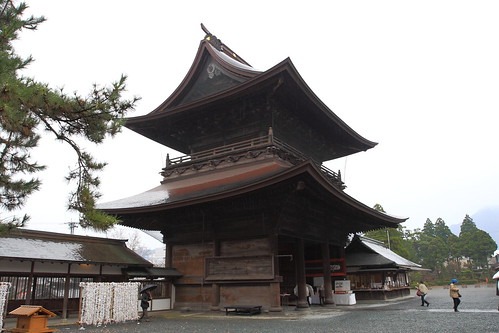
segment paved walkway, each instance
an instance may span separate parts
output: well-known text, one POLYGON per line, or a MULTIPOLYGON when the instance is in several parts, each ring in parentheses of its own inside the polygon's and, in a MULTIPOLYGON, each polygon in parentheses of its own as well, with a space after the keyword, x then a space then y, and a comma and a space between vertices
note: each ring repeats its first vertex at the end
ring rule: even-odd
MULTIPOLYGON (((421 307, 419 299, 415 295, 401 299, 386 301, 360 301, 354 306, 334 306, 330 307, 314 306, 307 310, 296 311, 293 305, 288 307, 282 312, 268 313, 253 316, 225 315, 224 311, 216 312, 176 311, 152 312, 150 321, 141 323, 134 322, 120 323, 97 327, 93 326, 81 327, 77 324, 77 318, 62 319, 56 318, 49 320, 49 327, 57 328, 60 332, 75 333, 84 331, 89 332, 111 333, 142 332, 152 333, 157 332, 166 333, 193 332, 242 333, 287 332, 313 333, 334 332, 355 333, 363 331, 372 332, 473 332, 499 332, 499 313, 498 308, 499 298, 495 294, 495 288, 486 287, 478 288, 462 288, 463 299, 458 313, 453 312, 451 300, 446 289, 434 288, 428 294, 429 307, 421 307)), ((15 319, 7 318, 5 328, 15 328, 15 319)))

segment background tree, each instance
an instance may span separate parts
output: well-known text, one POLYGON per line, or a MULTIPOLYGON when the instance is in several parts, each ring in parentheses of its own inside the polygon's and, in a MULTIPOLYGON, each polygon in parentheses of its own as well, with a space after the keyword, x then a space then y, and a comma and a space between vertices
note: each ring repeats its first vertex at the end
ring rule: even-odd
POLYGON ((447 279, 450 270, 455 274, 457 259, 459 256, 457 252, 457 246, 458 240, 457 236, 453 234, 442 218, 438 218, 435 223, 427 219, 413 247, 419 259, 418 263, 422 264, 424 268, 431 269, 434 276, 438 279, 447 279))
POLYGON ((424 224, 422 232, 424 235, 432 237, 435 237, 435 227, 432 221, 428 218, 427 219, 424 224))
POLYGON ((477 228, 473 220, 470 216, 466 215, 461 225, 461 228, 459 236, 459 249, 462 256, 469 258, 470 269, 486 269, 488 264, 488 260, 497 248, 497 244, 488 233, 477 228))
MULTIPOLYGON (((407 258, 410 256, 410 244, 406 241, 405 237, 404 228, 401 224, 396 228, 386 228, 367 232, 364 234, 365 236, 382 242, 391 250, 401 256, 407 258)), ((383 208, 380 204, 377 204, 372 208, 380 212, 386 213, 383 208)))
POLYGON ((420 240, 420 250, 419 255, 420 259, 419 263, 423 265, 424 268, 430 269, 434 272, 439 276, 440 276, 443 270, 446 260, 446 250, 445 241, 440 238, 434 236, 430 236, 423 233, 420 240))
MULTIPOLYGON (((461 233, 457 236, 453 234, 442 218, 438 218, 434 224, 429 218, 425 222, 422 229, 406 230, 400 225, 397 229, 388 228, 366 232, 364 235, 382 242, 386 244, 390 243, 391 250, 400 255, 431 270, 431 272, 418 272, 412 273, 414 279, 421 279, 435 283, 447 283, 450 278, 457 277, 464 281, 471 283, 483 280, 483 276, 476 276, 483 273, 488 274, 487 265, 488 260, 498 246, 488 233, 477 228, 472 219, 467 214, 461 225, 461 233), (470 267, 461 267, 463 257, 468 258, 470 267)), ((384 213, 382 205, 376 204, 373 208, 384 213)))
POLYGON ((460 267, 459 262, 460 262, 459 245, 458 237, 452 233, 449 227, 445 224, 444 219, 438 218, 434 225, 434 229, 435 237, 443 241, 442 252, 442 258, 444 263, 446 263, 446 267, 449 267, 449 264, 454 263, 456 269, 459 270, 460 267))
POLYGON ((413 230, 405 230, 404 233, 404 238, 407 243, 407 246, 409 254, 406 258, 416 263, 421 264, 421 259, 419 255, 420 249, 419 247, 420 243, 421 233, 421 229, 417 229, 413 230))
MULTIPOLYGON (((87 96, 82 96, 76 93, 68 96, 62 89, 56 90, 32 78, 24 77, 20 73, 34 60, 30 57, 24 59, 16 55, 12 45, 22 30, 35 30, 39 24, 45 21, 45 17, 33 17, 23 18, 27 5, 8 0, 0 0, 0 206, 3 211, 10 211, 21 208, 31 194, 40 188, 40 180, 34 177, 35 173, 42 171, 45 167, 31 160, 30 152, 37 147, 42 131, 53 134, 55 139, 66 143, 74 150, 76 158, 76 165, 65 178, 75 186, 70 194, 68 208, 80 212, 80 225, 105 231, 116 222, 114 218, 94 209, 95 200, 100 196, 98 192, 99 180, 95 174, 104 167, 105 163, 98 162, 77 143, 77 138, 83 138, 92 143, 99 144, 108 136, 113 136, 119 132, 127 112, 133 109, 138 98, 126 99, 121 97, 125 89, 126 76, 122 76, 117 82, 108 87, 101 87, 95 84, 87 96)), ((0 229, 23 226, 29 218, 26 214, 22 217, 13 217, 8 220, 0 217, 0 229)))

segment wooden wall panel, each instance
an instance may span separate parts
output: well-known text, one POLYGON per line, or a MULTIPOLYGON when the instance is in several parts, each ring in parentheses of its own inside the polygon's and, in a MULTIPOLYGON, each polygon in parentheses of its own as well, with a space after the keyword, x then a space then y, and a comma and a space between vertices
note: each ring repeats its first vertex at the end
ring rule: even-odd
POLYGON ((270 307, 270 298, 271 293, 270 289, 270 285, 222 285, 220 292, 220 307, 235 305, 260 305, 267 309, 270 307))
POLYGON ((204 276, 205 268, 205 257, 213 257, 213 243, 196 244, 174 245, 172 251, 172 266, 174 267, 186 277, 191 276, 197 276, 201 277, 204 276))
POLYGON ((180 308, 187 307, 195 309, 207 309, 211 306, 212 288, 211 284, 204 284, 202 285, 177 285, 175 288, 175 302, 174 307, 178 309, 180 308))
POLYGON ((246 239, 226 241, 221 242, 220 249, 220 256, 250 256, 267 255, 271 254, 271 249, 270 242, 268 238, 262 238, 260 239, 246 239))
POLYGON ((215 281, 231 281, 273 279, 274 277, 274 264, 273 256, 246 256, 242 257, 222 257, 206 258, 206 280, 215 281))

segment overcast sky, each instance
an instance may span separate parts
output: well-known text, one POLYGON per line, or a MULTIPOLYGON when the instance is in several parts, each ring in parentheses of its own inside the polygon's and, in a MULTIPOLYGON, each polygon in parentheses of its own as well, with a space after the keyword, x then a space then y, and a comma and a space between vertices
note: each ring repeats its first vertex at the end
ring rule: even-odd
MULTIPOLYGON (((132 116, 147 114, 167 98, 181 82, 191 65, 203 35, 200 22, 256 69, 267 70, 289 56, 306 83, 328 107, 364 138, 379 143, 375 148, 325 165, 343 174, 348 194, 372 208, 377 202, 391 215, 409 218, 405 225, 409 229, 421 228, 428 217, 433 221, 440 217, 449 225, 461 223, 466 214, 472 215, 485 207, 499 206, 499 130, 499 1, 371 1, 255 1, 240 3, 232 1, 82 1, 28 0, 29 12, 48 18, 36 32, 25 31, 16 45, 18 53, 33 56, 36 60, 25 74, 50 85, 85 94, 90 90, 92 83, 105 84, 118 80, 122 73, 128 75, 128 93, 142 98, 132 116)), ((121 135, 92 150, 109 165, 102 174, 101 203, 140 193, 158 185, 166 154, 179 155, 126 129, 121 135)), ((42 190, 31 198, 24 211, 32 216, 29 228, 68 232, 66 222, 77 221, 77 216, 65 210, 69 189, 63 178, 76 160, 73 153, 50 138, 33 156, 49 168, 40 175, 44 182, 42 190)))

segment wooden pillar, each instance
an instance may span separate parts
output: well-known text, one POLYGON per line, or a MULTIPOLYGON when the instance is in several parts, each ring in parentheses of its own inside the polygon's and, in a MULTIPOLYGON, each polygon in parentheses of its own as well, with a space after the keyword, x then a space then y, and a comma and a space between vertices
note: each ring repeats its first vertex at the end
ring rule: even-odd
MULTIPOLYGON (((212 291, 211 300, 212 298, 211 309, 213 311, 219 311, 220 309, 220 284, 218 283, 213 283, 212 286, 212 291)), ((218 240, 214 240, 213 243, 213 256, 216 257, 220 256, 220 241, 218 240)))
POLYGON ((268 236, 271 249, 271 252, 273 256, 274 276, 274 281, 276 282, 271 282, 269 287, 270 307, 269 311, 274 312, 278 312, 282 311, 281 296, 281 292, 280 288, 281 286, 280 281, 282 281, 279 271, 279 260, 278 253, 279 255, 278 244, 278 234, 272 234, 268 236))
POLYGON ((172 266, 172 260, 173 262, 172 256, 173 246, 170 244, 166 244, 165 247, 165 267, 167 268, 171 268, 172 266))
POLYGON ((108 278, 104 279, 103 274, 103 265, 101 265, 103 264, 99 265, 99 276, 97 278, 97 282, 105 282, 107 279, 108 278))
POLYGON ((295 254, 296 259, 295 264, 296 271, 297 291, 298 291, 296 307, 297 310, 310 308, 309 307, 306 297, 307 291, 305 271, 304 241, 301 239, 297 239, 296 244, 296 256, 295 254))
POLYGON ((212 299, 211 310, 214 311, 219 311, 220 309, 220 285, 217 283, 213 283, 212 286, 212 299))
POLYGON ((26 297, 25 304, 30 305, 34 294, 34 287, 33 283, 34 279, 34 269, 35 263, 33 260, 31 263, 30 274, 28 278, 27 285, 28 289, 26 292, 26 297))
MULTIPOLYGON (((166 236, 165 237, 166 231, 164 230, 160 232, 163 234, 163 244, 165 244, 165 257, 164 264, 165 268, 172 268, 173 258, 173 246, 167 241, 166 236)), ((175 289, 173 287, 173 283, 171 279, 169 279, 167 285, 168 290, 168 294, 170 298, 170 308, 173 309, 174 307, 175 297, 174 293, 175 289)))
POLYGON ((324 287, 324 305, 329 305, 334 303, 332 295, 332 286, 331 271, 330 254, 329 243, 321 243, 321 249, 323 261, 324 284, 323 289, 324 287))
POLYGON ((33 304, 33 301, 36 300, 36 296, 37 276, 33 276, 32 282, 31 285, 31 294, 30 303, 28 304, 33 304))
POLYGON ((173 247, 167 240, 166 233, 167 235, 167 230, 163 229, 161 232, 161 233, 163 236, 162 241, 164 245, 165 243, 165 268, 170 268, 172 267, 173 255, 173 247))
POLYGON ((62 313, 62 317, 63 319, 67 319, 67 312, 69 296, 70 278, 71 267, 71 263, 69 263, 67 273, 65 279, 64 293, 62 313))

